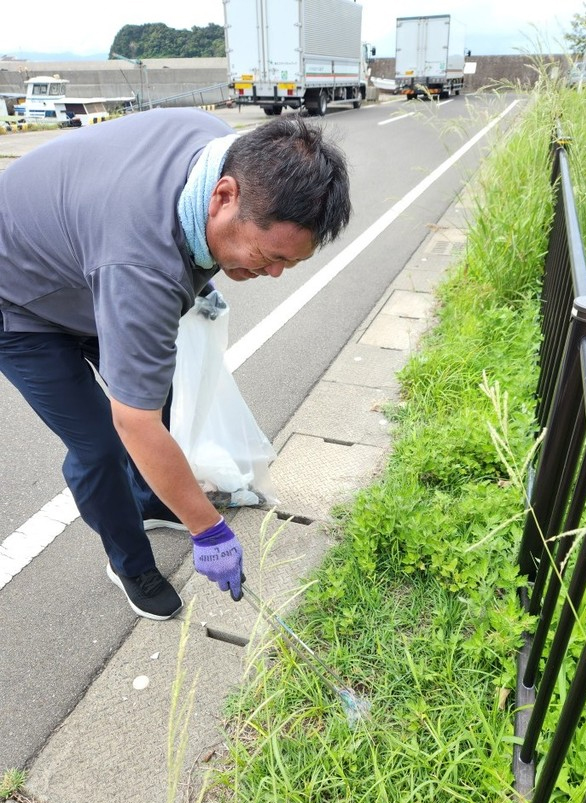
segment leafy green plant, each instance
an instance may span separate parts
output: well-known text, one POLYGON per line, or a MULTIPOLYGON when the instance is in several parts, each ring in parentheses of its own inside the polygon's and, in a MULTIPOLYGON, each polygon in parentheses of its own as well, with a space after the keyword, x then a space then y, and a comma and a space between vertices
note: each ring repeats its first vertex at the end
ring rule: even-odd
MULTIPOLYGON (((586 112, 544 72, 536 92, 513 130, 498 142, 477 179, 473 216, 466 254, 439 290, 438 323, 400 375, 404 398, 388 412, 395 426, 389 464, 377 483, 359 492, 351 506, 338 511, 334 529, 340 540, 311 580, 299 609, 290 617, 294 627, 352 687, 362 690, 372 701, 371 720, 353 732, 329 691, 278 641, 270 641, 259 654, 245 691, 232 705, 228 733, 229 757, 210 780, 203 799, 210 801, 321 803, 440 803, 518 800, 512 779, 513 704, 506 690, 515 687, 516 656, 523 632, 534 624, 519 606, 517 590, 525 581, 518 576, 516 561, 525 509, 525 475, 539 445, 534 436, 534 393, 538 372, 540 282, 552 213, 549 151, 554 122, 562 111, 567 127, 576 129, 576 140, 586 138, 586 112)), ((582 724, 553 798, 560 803, 583 799, 584 759, 582 724)), ((571 647, 565 672, 570 676, 578 647, 571 647)), ((556 702, 558 713, 566 692, 562 679, 556 702)))

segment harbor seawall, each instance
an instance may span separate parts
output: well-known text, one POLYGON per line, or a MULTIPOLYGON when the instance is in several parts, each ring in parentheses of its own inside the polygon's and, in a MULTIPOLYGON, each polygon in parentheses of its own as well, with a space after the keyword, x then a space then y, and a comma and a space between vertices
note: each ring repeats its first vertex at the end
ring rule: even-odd
MULTIPOLYGON (((7 60, 0 62, 0 92, 25 93, 25 80, 40 75, 56 75, 69 81, 67 91, 70 96, 87 97, 122 97, 132 95, 139 96, 143 104, 153 103, 179 95, 184 96, 165 105, 199 105, 217 103, 226 98, 226 89, 217 89, 202 95, 200 90, 227 83, 227 60, 223 58, 188 59, 145 59, 142 67, 121 60, 45 62, 7 60)), ((518 85, 524 88, 532 87, 537 79, 536 60, 555 63, 565 69, 565 58, 561 55, 544 56, 515 55, 511 56, 472 56, 466 60, 476 64, 476 74, 466 76, 465 92, 504 83, 518 85)), ((395 58, 374 58, 369 61, 370 74, 379 77, 394 78, 395 58)))

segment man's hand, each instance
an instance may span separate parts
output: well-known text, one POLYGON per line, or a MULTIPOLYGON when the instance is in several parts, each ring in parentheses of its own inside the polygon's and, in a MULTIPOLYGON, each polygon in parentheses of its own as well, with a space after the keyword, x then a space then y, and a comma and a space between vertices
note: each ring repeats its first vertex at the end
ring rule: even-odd
POLYGON ((214 289, 206 296, 199 296, 195 301, 197 312, 206 318, 214 320, 228 307, 223 297, 219 291, 214 289))
POLYGON ((241 583, 245 579, 242 571, 243 561, 243 555, 242 548, 236 536, 222 518, 216 525, 196 535, 192 534, 194 566, 197 572, 204 575, 212 582, 217 582, 220 590, 225 591, 229 590, 233 601, 239 601, 242 597, 241 583))

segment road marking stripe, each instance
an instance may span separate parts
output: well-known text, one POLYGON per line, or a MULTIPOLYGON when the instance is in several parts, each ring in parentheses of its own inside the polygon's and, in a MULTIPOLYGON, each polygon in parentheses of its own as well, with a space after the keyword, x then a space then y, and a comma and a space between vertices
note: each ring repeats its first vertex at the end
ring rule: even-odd
POLYGON ((404 114, 389 118, 383 121, 379 121, 378 124, 380 126, 386 125, 393 122, 412 116, 416 113, 414 112, 410 112, 404 114))
MULTIPOLYGON (((430 174, 308 281, 227 350, 226 361, 230 371, 234 371, 248 359, 382 233, 387 227, 512 110, 521 100, 514 100, 504 111, 430 174)), ((0 590, 6 585, 70 524, 80 516, 70 492, 67 488, 43 507, 0 544, 0 590)))
POLYGON ((226 351, 226 361, 231 372, 235 371, 304 306, 366 248, 401 214, 466 153, 521 101, 515 100, 498 116, 417 185, 307 282, 292 294, 246 334, 226 351))
POLYGON ((0 544, 0 590, 54 540, 65 528, 79 517, 79 513, 73 499, 70 490, 66 488, 38 511, 0 544))

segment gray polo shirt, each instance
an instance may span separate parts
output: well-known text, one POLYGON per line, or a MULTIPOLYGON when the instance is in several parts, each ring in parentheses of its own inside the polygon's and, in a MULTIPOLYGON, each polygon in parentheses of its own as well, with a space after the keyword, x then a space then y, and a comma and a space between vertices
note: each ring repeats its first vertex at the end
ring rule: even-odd
POLYGON ((98 336, 100 345, 100 370, 114 399, 141 409, 159 409, 168 395, 175 364, 175 344, 179 319, 193 304, 201 283, 195 276, 177 214, 177 200, 202 149, 211 139, 233 133, 232 129, 213 115, 194 109, 157 109, 70 131, 20 158, 0 176, 0 306, 6 331, 63 333, 98 336))

